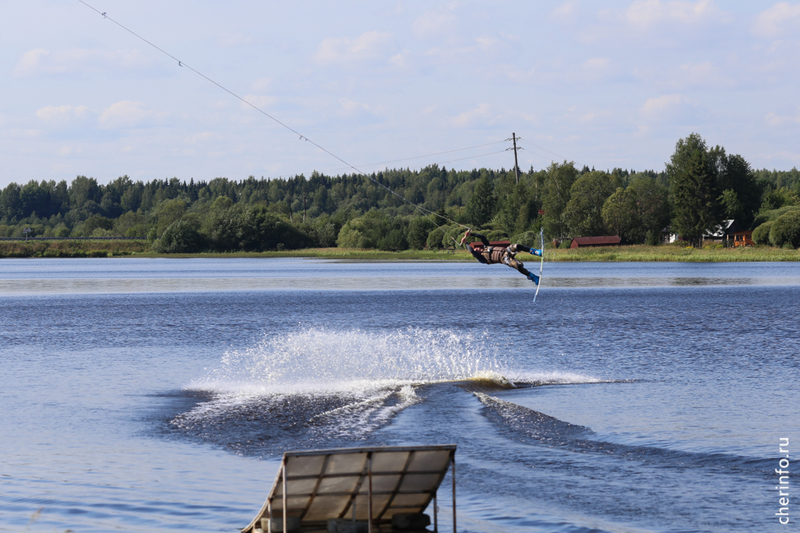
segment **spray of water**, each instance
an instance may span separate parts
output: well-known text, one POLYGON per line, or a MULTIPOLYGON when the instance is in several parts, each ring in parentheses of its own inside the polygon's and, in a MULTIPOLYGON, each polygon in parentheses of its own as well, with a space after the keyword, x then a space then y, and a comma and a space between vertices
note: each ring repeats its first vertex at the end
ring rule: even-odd
POLYGON ((303 326, 276 334, 267 334, 257 343, 245 349, 232 350, 224 354, 219 363, 187 388, 211 393, 212 397, 170 420, 173 427, 189 436, 248 453, 287 447, 317 447, 351 442, 366 438, 390 422, 397 413, 423 400, 416 392, 423 385, 447 381, 471 381, 475 387, 494 389, 513 387, 513 382, 535 384, 582 382, 592 381, 591 377, 567 373, 514 374, 500 362, 512 346, 486 332, 411 328, 387 331, 343 330, 303 326))
POLYGON ((279 335, 267 335, 254 346, 225 353, 219 363, 202 378, 190 384, 187 389, 210 392, 213 397, 170 420, 173 427, 189 435, 239 450, 245 441, 253 448, 288 445, 280 439, 289 439, 292 446, 316 446, 337 439, 361 439, 387 424, 398 412, 422 400, 414 391, 417 386, 428 383, 466 379, 503 380, 497 360, 498 346, 486 333, 410 328, 389 331, 337 330, 321 327, 299 327, 279 335))
POLYGON ((302 327, 278 336, 266 335, 256 346, 227 352, 216 368, 211 369, 205 377, 192 383, 189 388, 241 394, 303 393, 363 390, 432 382, 502 375, 498 359, 498 346, 487 334, 452 330, 427 330, 416 328, 376 332, 357 329, 343 331, 317 327, 302 327))

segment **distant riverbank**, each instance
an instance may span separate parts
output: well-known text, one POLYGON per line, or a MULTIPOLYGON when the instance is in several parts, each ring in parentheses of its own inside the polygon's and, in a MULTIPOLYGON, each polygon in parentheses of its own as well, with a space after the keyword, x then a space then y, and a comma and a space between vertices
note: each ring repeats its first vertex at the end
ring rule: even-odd
MULTIPOLYGON (((345 260, 390 261, 473 261, 472 257, 463 249, 442 251, 414 250, 396 252, 373 250, 334 248, 322 248, 254 253, 158 254, 151 251, 147 240, 65 240, 43 241, 10 241, 0 242, 0 258, 53 257, 115 257, 120 256, 169 257, 300 257, 345 260)), ((800 261, 800 250, 761 246, 742 248, 726 248, 711 246, 701 249, 671 245, 656 246, 633 245, 627 246, 569 249, 545 249, 545 261, 572 262, 576 261, 619 262, 749 262, 779 261, 800 261)), ((520 253, 519 258, 525 261, 538 262, 537 258, 520 253)))

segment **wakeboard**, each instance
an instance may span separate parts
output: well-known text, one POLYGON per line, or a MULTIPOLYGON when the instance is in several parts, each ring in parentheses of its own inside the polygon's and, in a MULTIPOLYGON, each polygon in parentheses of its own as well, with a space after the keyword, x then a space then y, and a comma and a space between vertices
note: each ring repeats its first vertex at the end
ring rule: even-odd
POLYGON ((537 286, 533 301, 535 303, 537 297, 542 284, 542 278, 544 258, 544 246, 543 229, 540 229, 540 244, 541 256, 539 277, 537 286))

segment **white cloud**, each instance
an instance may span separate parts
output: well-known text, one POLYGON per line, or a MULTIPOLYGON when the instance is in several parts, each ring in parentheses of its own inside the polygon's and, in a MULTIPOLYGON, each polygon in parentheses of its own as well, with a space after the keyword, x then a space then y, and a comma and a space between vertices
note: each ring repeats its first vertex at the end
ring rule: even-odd
POLYGON ((499 71, 510 81, 517 83, 532 83, 540 73, 535 69, 521 70, 515 65, 505 65, 500 67, 499 71))
POLYGON ((692 112, 693 108, 692 104, 687 98, 680 94, 671 94, 657 97, 649 98, 640 109, 641 115, 646 119, 658 121, 668 119, 674 119, 692 112))
POLYGON ((60 75, 114 69, 141 69, 150 66, 150 59, 136 50, 103 51, 84 49, 73 49, 52 51, 41 48, 36 48, 24 53, 20 59, 14 71, 15 76, 60 75))
POLYGON ((213 140, 217 140, 222 139, 220 135, 216 133, 206 131, 189 136, 186 140, 186 144, 191 145, 203 144, 213 140))
MULTIPOLYGON (((251 104, 256 107, 262 110, 269 107, 276 102, 276 98, 268 95, 247 94, 242 98, 251 104)), ((242 102, 240 107, 243 109, 252 109, 252 107, 242 102)))
POLYGON ((713 88, 730 87, 734 82, 722 72, 724 71, 716 67, 710 62, 703 62, 701 63, 688 63, 680 65, 673 79, 673 85, 677 87, 708 87, 713 88))
POLYGON ((37 48, 24 53, 17 65, 14 72, 17 75, 29 75, 34 73, 39 69, 42 62, 50 53, 48 50, 37 48))
MULTIPOLYGON (((800 127, 800 102, 791 91, 800 77, 798 0, 772 0, 737 4, 721 1, 625 0, 607 3, 582 0, 558 0, 547 3, 457 3, 447 0, 439 3, 354 3, 347 11, 323 3, 309 11, 306 3, 281 3, 281 14, 264 34, 265 16, 243 18, 221 5, 198 11, 198 23, 166 33, 155 27, 147 37, 300 132, 355 152, 386 150, 413 154, 445 133, 457 147, 476 144, 475 136, 548 133, 547 148, 603 169, 611 153, 629 151, 638 168, 656 167, 669 157, 652 139, 674 140, 694 130, 706 136, 727 135, 714 143, 739 143, 737 149, 757 167, 768 162, 760 153, 793 149, 800 127), (635 128, 649 128, 651 139, 631 139, 635 128), (278 21, 304 19, 304 32, 278 21), (565 139, 578 131, 581 140, 567 147, 565 139), (595 147, 609 146, 608 155, 595 147)), ((10 176, 32 175, 51 180, 49 157, 62 147, 84 147, 67 158, 86 157, 75 173, 114 174, 122 163, 141 175, 247 176, 263 166, 263 136, 269 134, 270 160, 285 176, 337 165, 280 129, 264 128, 266 118, 184 69, 176 68, 170 60, 112 27, 88 34, 73 24, 26 28, 9 20, 10 42, 4 97, 20 104, 0 110, 10 176), (247 156, 211 163, 211 149, 228 153, 241 144, 247 156), (137 157, 125 156, 122 145, 135 143, 137 157), (193 149, 197 157, 175 158, 181 149, 193 149), (27 149, 44 157, 21 159, 18 154, 27 149), (138 70, 122 71, 124 64, 142 67, 138 70)), ((21 2, 24 18, 35 15, 34 3, 21 2)), ((259 13, 273 15, 274 8, 264 7, 259 13)), ((398 154, 386 154, 374 160, 393 159, 398 154)))
POLYGON ((430 49, 425 52, 426 56, 440 59, 451 60, 461 58, 466 58, 471 62, 475 61, 475 54, 480 53, 485 53, 490 52, 498 47, 500 41, 496 39, 488 37, 480 37, 475 39, 473 45, 452 47, 435 47, 430 49))
POLYGON ((344 116, 349 116, 368 115, 375 116, 385 112, 386 108, 382 106, 375 106, 342 97, 339 101, 341 111, 344 116))
POLYGON ((364 111, 369 111, 369 108, 366 104, 343 98, 338 101, 342 110, 348 115, 357 114, 364 111))
POLYGON ((578 13, 578 4, 577 0, 570 0, 565 2, 558 7, 554 9, 551 13, 553 17, 560 19, 569 20, 573 19, 578 13))
POLYGON ((47 123, 57 125, 66 124, 75 120, 85 119, 88 114, 89 110, 87 106, 83 105, 75 107, 68 105, 60 106, 46 106, 36 111, 36 116, 47 123))
POLYGON ((404 68, 409 66, 409 62, 408 60, 409 54, 409 50, 404 50, 399 53, 394 55, 389 59, 389 63, 397 67, 404 68))
POLYGON ((129 101, 120 101, 110 106, 101 112, 98 121, 101 127, 108 129, 125 128, 141 126, 145 124, 154 117, 155 113, 151 110, 147 110, 141 102, 129 101))
POLYGON ((478 45, 479 48, 486 50, 494 47, 499 44, 500 41, 497 38, 485 36, 482 36, 475 39, 475 41, 478 45))
POLYGON ((604 57, 599 58, 592 58, 588 60, 583 63, 582 67, 584 71, 593 72, 597 72, 606 70, 609 67, 610 63, 609 59, 604 57))
POLYGON ((42 133, 42 130, 36 129, 16 129, 10 130, 6 132, 10 137, 15 138, 22 138, 27 139, 39 137, 42 133))
POLYGON ((648 99, 642 107, 642 112, 646 114, 658 113, 680 104, 686 99, 678 94, 672 94, 648 99))
POLYGON ((388 55, 394 47, 393 36, 389 33, 374 31, 369 31, 354 39, 346 37, 342 38, 328 38, 322 41, 316 55, 317 60, 323 63, 346 63, 375 60, 388 55))
POLYGON ((441 36, 444 33, 448 32, 455 26, 456 18, 452 12, 432 11, 427 11, 415 19, 412 25, 412 31, 417 38, 425 38, 441 36))
POLYGON ((627 10, 625 16, 628 22, 636 27, 645 28, 664 21, 675 22, 682 24, 696 24, 708 21, 712 21, 727 17, 718 9, 712 0, 699 0, 694 2, 681 0, 664 1, 660 0, 635 0, 627 10))
POLYGON ((457 127, 467 127, 475 125, 479 123, 494 123, 496 116, 491 110, 491 105, 482 102, 477 108, 463 112, 457 116, 452 120, 452 124, 457 127))
POLYGON ((252 83, 251 88, 254 92, 259 93, 266 91, 272 84, 272 78, 266 77, 262 77, 252 83))
POLYGON ((594 57, 583 62, 580 66, 580 71, 565 73, 568 77, 579 76, 578 80, 591 81, 595 83, 600 83, 612 76, 620 76, 619 67, 613 64, 611 60, 607 57, 594 57))
POLYGON ((800 153, 795 152, 787 150, 776 152, 762 155, 769 160, 777 160, 783 164, 787 161, 794 166, 800 166, 800 153))
POLYGON ((696 42, 718 41, 716 33, 723 27, 729 32, 729 23, 733 21, 732 14, 721 10, 712 0, 634 0, 625 8, 599 8, 595 13, 595 21, 582 26, 575 36, 582 43, 594 45, 606 43, 624 44, 633 48, 660 46, 664 45, 696 48, 696 42))
POLYGON ((209 107, 216 110, 227 111, 232 107, 232 99, 221 99, 213 102, 209 104, 209 107))
POLYGON ((430 46, 422 55, 442 61, 467 60, 471 62, 475 61, 475 54, 490 52, 498 49, 503 43, 519 39, 514 34, 500 32, 493 28, 489 32, 479 33, 481 27, 466 20, 460 20, 455 11, 458 5, 454 2, 440 9, 428 11, 416 18, 412 25, 412 34, 420 40, 425 40, 430 46))
POLYGON ((253 40, 251 36, 245 34, 239 33, 224 33, 217 36, 217 43, 223 47, 232 47, 244 45, 251 44, 253 40))
POLYGON ((598 119, 610 119, 613 115, 611 111, 605 110, 599 111, 592 111, 584 114, 579 117, 579 121, 587 123, 596 121, 598 119))
POLYGON ((775 127, 781 127, 787 125, 800 124, 800 109, 798 109, 798 113, 794 115, 780 115, 774 112, 769 112, 765 118, 765 122, 770 126, 775 127))
POLYGON ((650 25, 663 17, 663 10, 660 0, 636 0, 628 9, 625 15, 628 22, 635 26, 645 27, 650 25))
POLYGON ((800 28, 800 4, 794 5, 784 2, 779 2, 768 9, 760 13, 757 18, 753 30, 756 35, 768 38, 776 38, 790 32, 795 34, 800 28))

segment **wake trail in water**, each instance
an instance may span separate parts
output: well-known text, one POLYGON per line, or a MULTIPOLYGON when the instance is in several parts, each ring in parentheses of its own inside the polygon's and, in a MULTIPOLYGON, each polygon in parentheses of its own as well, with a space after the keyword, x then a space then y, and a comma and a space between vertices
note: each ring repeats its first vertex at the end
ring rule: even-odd
POLYGON ((201 394, 205 400, 170 420, 170 426, 186 437, 216 444, 242 454, 273 454, 284 450, 349 444, 367 439, 404 409, 422 401, 416 393, 417 388, 441 382, 475 380, 502 388, 512 386, 503 376, 505 370, 498 362, 499 346, 488 334, 444 329, 427 330, 416 328, 389 331, 339 330, 317 327, 301 327, 284 335, 267 335, 254 346, 225 353, 219 364, 183 389, 188 394, 201 394))
POLYGON ((545 414, 481 392, 473 392, 483 406, 482 414, 510 438, 525 443, 536 443, 580 453, 596 453, 633 459, 653 464, 678 468, 710 468, 716 471, 756 476, 763 472, 768 460, 729 454, 689 452, 651 446, 635 446, 596 440, 594 431, 587 427, 569 423, 545 414))
POLYGON ((423 400, 437 402, 436 386, 446 382, 459 382, 464 389, 489 392, 522 386, 600 382, 591 376, 565 372, 529 373, 509 368, 502 364, 508 344, 487 332, 412 328, 387 331, 343 330, 302 326, 281 335, 267 334, 253 346, 226 352, 217 365, 184 388, 184 393, 201 399, 194 406, 169 420, 169 427, 184 437, 218 445, 241 454, 253 455, 278 454, 287 449, 313 448, 350 445, 370 440, 400 412, 423 400))

